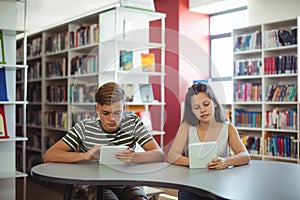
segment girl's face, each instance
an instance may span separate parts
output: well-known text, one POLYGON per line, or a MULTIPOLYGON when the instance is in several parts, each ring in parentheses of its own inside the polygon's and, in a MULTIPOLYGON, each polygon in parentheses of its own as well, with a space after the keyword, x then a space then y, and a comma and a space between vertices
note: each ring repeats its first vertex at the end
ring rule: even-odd
POLYGON ((96 109, 101 121, 102 128, 106 130, 107 131, 115 131, 118 127, 121 121, 123 113, 124 104, 121 100, 120 102, 116 102, 111 104, 112 105, 103 105, 103 106, 98 104, 96 105, 96 109))
POLYGON ((205 122, 209 122, 214 118, 215 106, 214 102, 208 97, 206 93, 201 93, 203 92, 199 93, 198 94, 191 97, 191 105, 192 111, 197 118, 198 119, 202 122, 205 123, 205 122))

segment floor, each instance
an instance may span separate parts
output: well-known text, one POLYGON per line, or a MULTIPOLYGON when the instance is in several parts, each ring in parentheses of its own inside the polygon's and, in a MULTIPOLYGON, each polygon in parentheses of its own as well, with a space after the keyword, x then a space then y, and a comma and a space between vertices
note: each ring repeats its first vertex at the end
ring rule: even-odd
MULTIPOLYGON (((31 177, 27 177, 27 184, 26 200, 63 200, 63 196, 64 186, 63 184, 56 184, 48 182, 43 182, 35 179, 31 177)), ((160 195, 158 200, 173 200, 178 198, 174 197, 172 196, 176 194, 176 190, 168 189, 164 189, 166 194, 164 194, 160 195)), ((16 183, 17 189, 17 200, 23 200, 23 194, 22 190, 23 184, 23 180, 18 178, 16 183)), ((76 197, 74 194, 74 198, 71 199, 73 200, 86 200, 85 196, 83 193, 79 192, 76 197)))

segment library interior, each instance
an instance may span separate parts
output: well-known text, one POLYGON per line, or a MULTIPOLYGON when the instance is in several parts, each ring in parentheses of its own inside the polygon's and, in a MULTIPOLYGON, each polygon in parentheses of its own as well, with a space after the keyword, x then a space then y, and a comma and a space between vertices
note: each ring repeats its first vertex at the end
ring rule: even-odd
MULTIPOLYGON (((300 172, 300 122, 298 117, 300 113, 298 63, 298 26, 300 22, 300 1, 290 0, 283 1, 239 0, 91 0, 87 1, 73 0, 0 0, 0 174, 0 199, 10 200, 61 199, 90 199, 90 193, 96 194, 99 200, 107 185, 141 185, 148 199, 159 200, 185 199, 179 195, 182 191, 196 193, 200 199, 204 195, 206 199, 256 199, 261 195, 261 199, 288 199, 292 196, 297 197, 298 191, 287 193, 300 172), (192 88, 198 97, 205 91, 196 91, 195 86, 203 84, 216 95, 206 95, 212 104, 214 115, 208 117, 213 118, 219 105, 225 117, 224 124, 229 124, 227 134, 228 159, 220 155, 219 138, 202 140, 200 128, 206 119, 201 102, 193 106, 193 96, 189 100, 187 94, 192 88), (291 167, 293 172, 280 172, 285 184, 276 194, 263 196, 262 191, 269 190, 269 185, 240 185, 242 192, 246 186, 257 190, 257 194, 238 194, 224 184, 235 169, 238 177, 252 171, 255 177, 262 174, 256 171, 262 166, 272 166, 291 167), (98 89, 110 82, 116 82, 125 93, 120 111, 106 110, 106 104, 99 101, 98 89), (198 118, 196 128, 200 145, 194 146, 193 151, 197 156, 195 166, 191 167, 191 133, 192 124, 187 132, 185 147, 175 147, 182 133, 182 125, 188 122, 189 106, 192 114, 198 118), (50 162, 43 156, 55 147, 66 152, 89 153, 95 160, 86 161, 82 159, 67 163, 55 160, 50 162), (145 162, 127 163, 114 157, 116 151, 127 153, 129 147, 134 160, 140 155, 146 155, 157 149, 164 155, 163 161, 145 162), (241 151, 231 137, 236 133, 251 161, 241 164, 229 159, 239 159, 241 151), (162 172, 168 169, 177 173, 179 160, 187 161, 182 171, 188 176, 179 181, 180 174, 165 178, 162 172), (129 131, 125 130, 126 119, 136 119, 142 130, 129 131), (226 166, 221 170, 207 169, 208 163, 216 157, 226 166), (185 149, 177 160, 170 162, 169 153, 180 150, 185 149), (196 173, 203 178, 210 175, 215 179, 207 182, 193 180, 196 173), (86 172, 74 174, 78 167, 98 173, 94 178, 86 172), (107 127, 117 126, 116 130, 109 132, 104 123, 108 115, 112 118, 107 127), (134 141, 134 145, 121 141, 129 138, 134 141), (215 139, 208 151, 204 146, 215 139), (100 131, 90 131, 96 123, 100 131), (120 122, 116 122, 119 111, 122 115, 120 122), (54 169, 62 169, 69 168, 55 174, 54 169), (100 160, 109 155, 107 163, 100 160), (197 117, 196 111, 204 113, 197 117), (92 148, 101 145, 100 150, 92 148), (227 161, 234 164, 227 167, 227 161), (113 149, 105 146, 116 145, 113 149), (136 166, 145 167, 141 171, 136 166), (130 174, 127 170, 137 170, 130 174), (158 168, 150 170, 150 166, 158 168), (95 123, 91 125, 90 118, 95 123), (109 170, 116 170, 115 174, 109 170), (101 156, 107 150, 105 156, 101 156)), ((112 97, 111 110, 116 103, 112 97)), ((118 93, 116 88, 111 94, 118 93)))

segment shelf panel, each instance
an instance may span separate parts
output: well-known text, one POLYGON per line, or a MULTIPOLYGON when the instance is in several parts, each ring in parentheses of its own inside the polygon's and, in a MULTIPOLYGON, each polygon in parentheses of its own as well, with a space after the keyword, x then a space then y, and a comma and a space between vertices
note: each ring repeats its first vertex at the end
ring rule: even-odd
POLYGON ((163 102, 154 101, 152 102, 125 102, 125 105, 132 106, 138 105, 136 106, 142 105, 146 106, 153 105, 158 105, 156 106, 161 105, 165 105, 165 103, 163 102))
POLYGON ((0 179, 16 178, 26 177, 29 176, 25 173, 17 171, 9 173, 7 172, 8 173, 2 172, 0 172, 0 179))
POLYGON ((0 64, 0 68, 3 68, 13 70, 17 69, 28 68, 28 65, 24 65, 14 64, 0 64))
POLYGON ((7 138, 0 138, 0 142, 13 142, 21 141, 25 141, 29 140, 25 137, 11 137, 7 138))
POLYGON ((0 101, 0 104, 9 105, 23 105, 28 104, 28 101, 0 101))
POLYGON ((107 40, 100 43, 100 45, 115 45, 117 49, 121 50, 136 51, 141 50, 154 49, 165 48, 165 44, 161 43, 145 42, 128 41, 119 39, 115 39, 111 40, 107 40))
POLYGON ((159 131, 153 130, 155 131, 151 131, 150 133, 152 136, 159 135, 165 135, 165 132, 163 131, 159 131))
POLYGON ((147 11, 139 9, 130 8, 122 7, 116 7, 116 10, 122 12, 127 12, 131 13, 129 12, 136 14, 140 14, 144 16, 147 15, 149 21, 153 21, 162 19, 166 17, 166 14, 165 13, 161 13, 152 11, 147 11))

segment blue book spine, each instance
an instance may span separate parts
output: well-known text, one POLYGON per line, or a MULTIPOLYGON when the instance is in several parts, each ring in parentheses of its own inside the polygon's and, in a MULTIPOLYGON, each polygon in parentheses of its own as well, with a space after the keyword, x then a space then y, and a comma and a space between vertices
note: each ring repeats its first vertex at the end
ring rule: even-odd
POLYGON ((5 69, 4 68, 0 68, 0 101, 8 101, 7 94, 6 79, 5 69))

